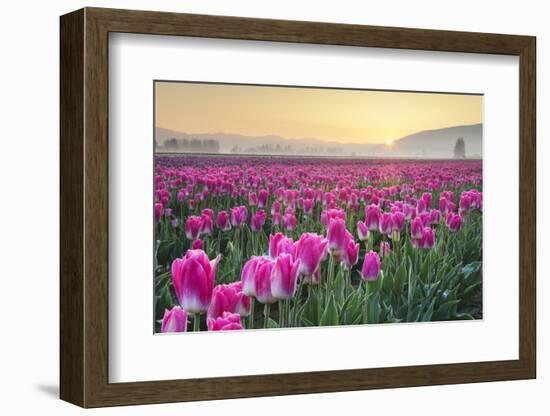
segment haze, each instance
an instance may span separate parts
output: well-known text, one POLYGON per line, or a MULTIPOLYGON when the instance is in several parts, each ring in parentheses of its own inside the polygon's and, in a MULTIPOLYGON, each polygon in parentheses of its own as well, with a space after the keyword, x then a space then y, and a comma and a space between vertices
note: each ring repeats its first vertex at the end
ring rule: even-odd
POLYGON ((400 138, 420 131, 462 125, 482 123, 482 95, 445 94, 333 89, 282 87, 174 82, 155 82, 155 125, 162 128, 189 133, 214 133, 221 132, 251 136, 276 135, 288 138, 314 137, 321 140, 343 143, 389 143, 400 138))

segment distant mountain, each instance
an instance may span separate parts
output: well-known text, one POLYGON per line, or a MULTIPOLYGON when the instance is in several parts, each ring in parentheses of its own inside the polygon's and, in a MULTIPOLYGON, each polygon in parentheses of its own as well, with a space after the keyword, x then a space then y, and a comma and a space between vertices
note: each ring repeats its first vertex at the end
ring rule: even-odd
POLYGON ((482 124, 473 124, 418 132, 394 141, 391 145, 383 144, 370 144, 342 143, 312 138, 305 138, 291 139, 275 135, 251 136, 221 132, 192 134, 156 127, 155 136, 158 151, 178 151, 185 152, 188 148, 183 145, 184 141, 189 142, 193 140, 207 141, 213 140, 219 143, 219 153, 262 154, 326 155, 341 156, 383 157, 440 158, 452 158, 455 144, 458 138, 463 138, 467 157, 482 157, 482 124), (165 147, 167 140, 178 140, 178 149, 169 149, 165 147))
POLYGON ((453 153, 456 142, 458 138, 463 138, 465 145, 466 157, 474 158, 482 156, 482 124, 475 124, 473 125, 464 125, 432 130, 426 130, 409 135, 395 141, 390 145, 380 145, 373 149, 373 153, 377 156, 410 157, 449 158, 453 157, 453 153))

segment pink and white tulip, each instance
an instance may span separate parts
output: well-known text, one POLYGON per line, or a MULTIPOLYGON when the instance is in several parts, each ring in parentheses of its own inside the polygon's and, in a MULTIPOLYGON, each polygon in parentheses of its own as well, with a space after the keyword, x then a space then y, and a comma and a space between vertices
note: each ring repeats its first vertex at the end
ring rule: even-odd
POLYGON ((216 270, 220 257, 219 255, 214 260, 209 260, 205 252, 201 250, 188 250, 183 258, 174 260, 171 268, 172 272, 172 276, 175 292, 181 307, 189 313, 198 314, 206 312, 211 302, 216 270))

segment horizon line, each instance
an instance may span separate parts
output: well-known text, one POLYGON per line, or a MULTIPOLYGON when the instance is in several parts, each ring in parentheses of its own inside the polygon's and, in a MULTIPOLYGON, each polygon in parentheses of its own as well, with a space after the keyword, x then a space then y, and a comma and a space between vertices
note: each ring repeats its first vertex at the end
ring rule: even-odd
MULTIPOLYGON (((170 131, 181 134, 190 135, 214 135, 218 134, 231 135, 236 135, 251 138, 269 137, 271 136, 291 141, 293 140, 297 141, 302 140, 317 140, 326 143, 332 143, 342 145, 384 145, 387 141, 373 142, 339 142, 335 139, 328 140, 315 137, 316 136, 290 137, 283 136, 271 133, 265 134, 251 135, 239 133, 219 131, 213 132, 186 132, 165 127, 154 125, 156 138, 156 128, 170 131)), ((483 122, 480 123, 452 125, 444 127, 420 130, 393 140, 394 143, 403 139, 420 133, 447 129, 461 127, 470 127, 479 125, 483 126, 483 122)))

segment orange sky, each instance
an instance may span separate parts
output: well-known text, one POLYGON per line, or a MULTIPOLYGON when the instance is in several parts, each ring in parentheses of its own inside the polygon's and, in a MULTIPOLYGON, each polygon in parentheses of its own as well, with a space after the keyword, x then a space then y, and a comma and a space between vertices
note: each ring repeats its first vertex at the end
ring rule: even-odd
POLYGON ((220 132, 250 135, 278 135, 288 138, 312 137, 345 143, 378 143, 389 142, 419 131, 482 122, 482 95, 441 94, 332 89, 280 87, 169 82, 155 82, 155 126, 187 133, 213 133, 220 132))

